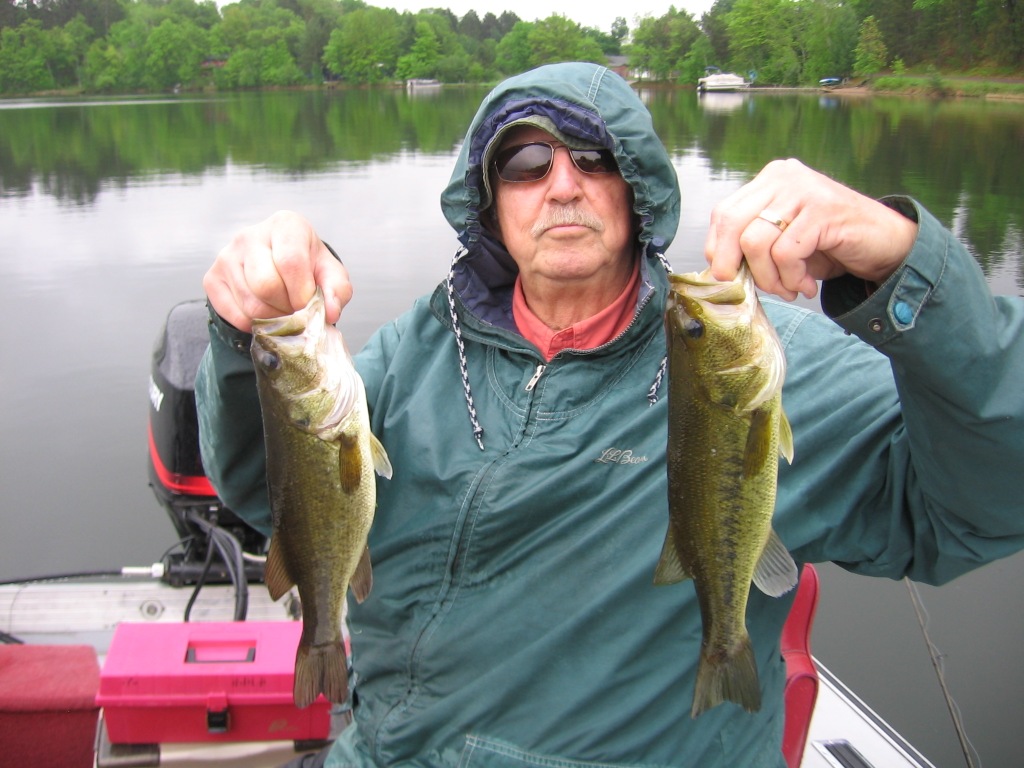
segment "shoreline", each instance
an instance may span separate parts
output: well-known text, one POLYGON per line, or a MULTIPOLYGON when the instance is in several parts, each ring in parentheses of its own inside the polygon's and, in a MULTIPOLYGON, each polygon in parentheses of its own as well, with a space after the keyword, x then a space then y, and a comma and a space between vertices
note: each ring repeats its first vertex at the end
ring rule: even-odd
MULTIPOLYGON (((895 77, 883 76, 876 78, 884 83, 879 88, 866 79, 856 84, 829 86, 814 85, 794 86, 751 85, 731 92, 736 93, 748 92, 761 94, 784 93, 825 93, 846 97, 892 96, 922 97, 937 99, 981 99, 1003 101, 1024 102, 1024 78, 988 78, 963 75, 951 75, 934 79, 918 76, 895 77), (898 79, 908 80, 906 87, 885 87, 884 81, 898 79), (971 87, 963 88, 969 82, 971 87)), ((208 88, 176 91, 148 91, 119 93, 91 92, 79 89, 66 89, 17 94, 0 94, 0 102, 22 99, 51 98, 143 98, 206 95, 285 90, 331 90, 339 88, 338 82, 327 82, 320 84, 306 84, 288 87, 278 86, 266 88, 221 90, 208 88)), ((696 90, 695 86, 661 81, 630 80, 632 87, 696 90)), ((402 80, 374 85, 340 86, 344 88, 364 89, 368 87, 404 87, 402 80)), ((440 83, 441 87, 487 86, 494 83, 440 83)))

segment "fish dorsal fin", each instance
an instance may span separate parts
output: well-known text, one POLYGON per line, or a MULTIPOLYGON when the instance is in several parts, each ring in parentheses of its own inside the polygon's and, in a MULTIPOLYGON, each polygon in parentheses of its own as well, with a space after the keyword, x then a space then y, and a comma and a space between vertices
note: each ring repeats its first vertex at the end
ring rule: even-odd
POLYGON ((294 581, 288 572, 278 542, 278 537, 274 535, 271 539, 270 547, 265 566, 265 582, 272 600, 277 601, 294 586, 294 581))
POLYGON ((765 594, 772 597, 778 597, 789 591, 798 583, 798 569, 791 555, 777 534, 772 528, 769 532, 768 540, 756 566, 753 577, 754 584, 765 594))
POLYGON ((674 528, 670 522, 660 558, 656 567, 653 584, 660 585, 674 584, 692 578, 691 570, 685 566, 680 558, 675 541, 674 528))
POLYGON ((794 457, 794 439, 791 426, 789 423, 784 411, 780 411, 779 434, 779 452, 791 465, 794 457))
POLYGON ((392 466, 385 449, 376 436, 370 433, 370 447, 374 468, 377 474, 387 479, 391 479, 392 475, 392 466))
POLYGON ((367 546, 364 551, 353 575, 350 581, 350 587, 357 602, 362 603, 369 594, 372 588, 372 571, 369 548, 367 546))

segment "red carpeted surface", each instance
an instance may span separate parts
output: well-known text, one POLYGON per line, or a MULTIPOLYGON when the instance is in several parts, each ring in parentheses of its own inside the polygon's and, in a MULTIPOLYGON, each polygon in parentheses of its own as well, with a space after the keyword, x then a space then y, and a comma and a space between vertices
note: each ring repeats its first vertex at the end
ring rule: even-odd
POLYGON ((36 768, 92 768, 98 710, 94 700, 99 686, 99 667, 95 650, 90 646, 0 645, 0 764, 14 766, 32 766, 36 768))

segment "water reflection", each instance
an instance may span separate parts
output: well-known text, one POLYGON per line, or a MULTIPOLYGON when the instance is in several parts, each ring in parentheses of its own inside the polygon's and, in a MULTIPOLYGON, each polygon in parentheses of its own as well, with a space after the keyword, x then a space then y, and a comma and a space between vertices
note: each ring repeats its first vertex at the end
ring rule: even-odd
POLYGON ((701 108, 708 112, 724 113, 727 114, 741 109, 751 94, 735 92, 709 92, 699 95, 698 102, 701 108))
MULTIPOLYGON (((190 183, 242 166, 298 177, 360 167, 407 152, 451 157, 484 91, 476 87, 434 88, 239 94, 208 98, 21 100, 0 103, 0 196, 10 201, 44 193, 66 204, 89 207, 104 190, 125 188, 144 179, 178 173, 190 183)), ((647 89, 641 94, 670 153, 679 157, 695 153, 706 160, 710 178, 751 177, 770 159, 793 156, 873 196, 904 192, 917 198, 967 242, 987 274, 1014 272, 1014 290, 1021 290, 1019 254, 1024 220, 1024 152, 1024 105, 994 102, 736 93, 710 93, 696 99, 692 90, 647 89)))

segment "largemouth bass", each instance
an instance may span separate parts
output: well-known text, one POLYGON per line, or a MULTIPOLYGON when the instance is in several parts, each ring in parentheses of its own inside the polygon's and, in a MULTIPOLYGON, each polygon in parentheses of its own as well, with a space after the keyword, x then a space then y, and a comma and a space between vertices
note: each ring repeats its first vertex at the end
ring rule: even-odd
POLYGON ((655 584, 669 584, 693 578, 702 618, 702 645, 691 712, 692 718, 728 699, 751 711, 760 709, 761 694, 756 661, 744 618, 752 580, 766 595, 781 596, 797 583, 797 570, 792 558, 772 529, 780 452, 792 462, 794 437, 780 404, 785 365, 783 348, 756 295, 753 280, 745 262, 735 280, 727 282, 716 281, 708 271, 671 276, 666 313, 670 383, 667 457, 670 519, 665 544, 655 574, 655 584))
POLYGON ((374 471, 390 479, 392 468, 384 448, 370 431, 365 390, 338 329, 325 322, 324 298, 319 288, 305 308, 289 316, 254 321, 251 354, 254 361, 266 443, 267 476, 273 521, 273 533, 264 578, 274 601, 296 586, 301 600, 303 628, 295 662, 294 701, 299 708, 310 705, 321 692, 331 702, 342 703, 348 698, 347 662, 341 628, 341 609, 349 586, 360 603, 368 594, 373 584, 367 537, 374 516, 376 497, 374 471))

